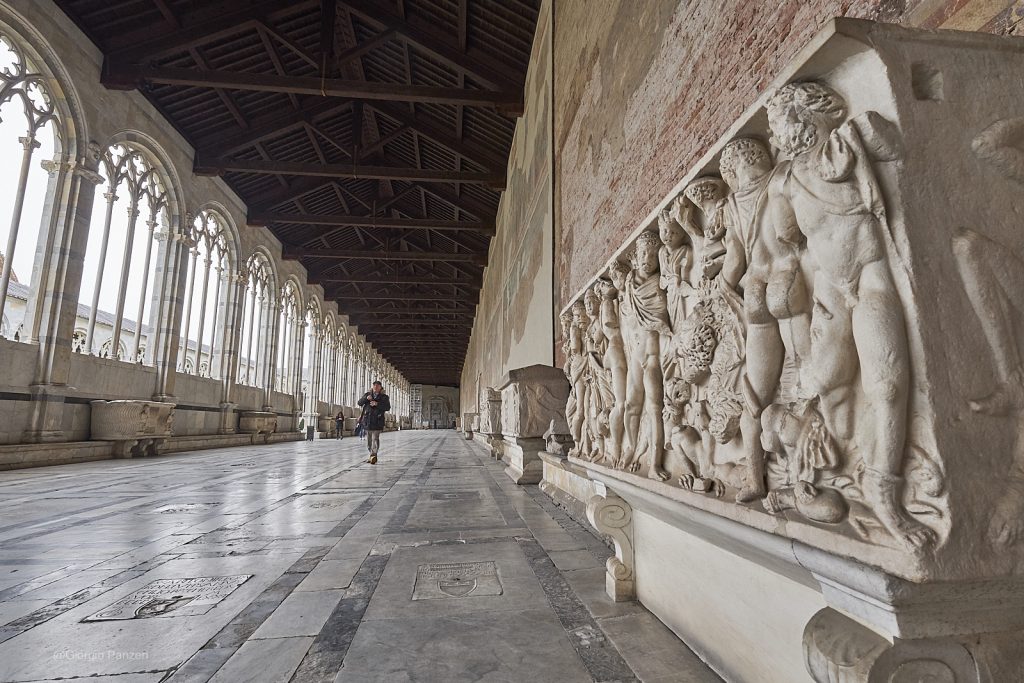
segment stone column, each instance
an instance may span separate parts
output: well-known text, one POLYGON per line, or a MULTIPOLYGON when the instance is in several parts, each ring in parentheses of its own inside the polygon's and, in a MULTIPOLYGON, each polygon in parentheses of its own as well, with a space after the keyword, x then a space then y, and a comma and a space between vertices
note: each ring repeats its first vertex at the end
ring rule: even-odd
POLYGON ((157 233, 156 238, 160 241, 155 276, 155 284, 151 308, 149 349, 157 372, 157 385, 153 400, 163 402, 177 402, 174 392, 178 352, 181 345, 180 334, 184 303, 184 293, 187 286, 187 270, 184 266, 188 259, 188 237, 177 230, 178 216, 174 215, 169 217, 169 224, 165 230, 157 233))
POLYGON ((291 374, 289 386, 293 404, 294 425, 297 426, 303 412, 302 371, 305 340, 305 330, 307 323, 303 318, 297 319, 293 328, 293 341, 294 339, 291 367, 291 374))
POLYGON ((257 343, 262 344, 264 351, 259 358, 261 368, 258 370, 264 395, 262 408, 264 412, 274 411, 272 398, 277 370, 277 360, 280 329, 279 331, 280 319, 278 305, 275 298, 271 298, 267 301, 263 315, 265 319, 259 331, 254 333, 259 334, 257 343))
MULTIPOLYGON (((567 379, 560 369, 544 365, 535 365, 513 370, 506 374, 502 381, 500 407, 501 433, 504 437, 503 453, 508 463, 506 472, 517 484, 540 483, 543 473, 543 462, 539 454, 545 450, 544 437, 553 419, 564 421, 564 410, 570 389, 567 379)), ((488 413, 493 409, 493 403, 489 397, 488 413)))
POLYGON ((42 214, 50 219, 42 225, 43 234, 37 250, 32 280, 38 288, 25 313, 30 342, 39 343, 34 381, 30 388, 32 398, 30 427, 23 436, 25 442, 48 442, 65 440, 63 429, 64 400, 69 377, 73 334, 95 189, 102 179, 97 170, 101 151, 94 145, 90 145, 85 155, 74 162, 50 162, 43 165, 50 173, 47 201, 42 214))
MULTIPOLYGON (((247 275, 243 267, 235 275, 225 275, 230 286, 225 289, 224 314, 219 318, 225 326, 220 359, 220 379, 222 388, 220 433, 225 434, 235 433, 237 422, 235 415, 234 389, 237 376, 240 356, 241 332, 243 322, 247 275)), ((213 358, 210 365, 213 367, 213 358)))

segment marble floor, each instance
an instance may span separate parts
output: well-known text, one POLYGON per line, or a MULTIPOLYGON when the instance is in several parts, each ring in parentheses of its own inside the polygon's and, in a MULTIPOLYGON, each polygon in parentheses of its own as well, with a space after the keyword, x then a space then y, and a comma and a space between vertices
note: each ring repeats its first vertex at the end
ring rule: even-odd
POLYGON ((637 603, 615 604, 604 595, 605 546, 533 487, 516 487, 484 450, 451 430, 384 433, 380 463, 368 465, 360 440, 302 442, 196 452, 140 460, 106 461, 0 473, 0 681, 105 680, 129 683, 156 681, 558 681, 715 681, 719 680, 653 616, 637 603))

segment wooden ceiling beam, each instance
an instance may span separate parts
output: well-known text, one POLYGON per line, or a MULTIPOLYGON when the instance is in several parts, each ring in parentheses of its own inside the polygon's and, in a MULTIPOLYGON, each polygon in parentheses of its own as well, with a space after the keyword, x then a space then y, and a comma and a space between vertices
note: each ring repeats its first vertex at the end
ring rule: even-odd
POLYGON ((479 290, 482 283, 462 278, 452 278, 434 277, 430 274, 419 276, 393 276, 384 273, 379 277, 371 277, 367 278, 351 277, 340 278, 311 276, 309 280, 310 284, 368 284, 381 285, 402 284, 440 286, 456 286, 479 290))
POLYGON ((395 218, 384 216, 366 216, 331 214, 327 215, 319 215, 271 212, 250 214, 247 220, 247 225, 260 226, 267 226, 274 223, 327 226, 341 226, 414 229, 445 231, 460 231, 491 235, 495 234, 494 222, 482 221, 455 221, 413 218, 395 218))
POLYGON ((284 247, 282 251, 282 258, 292 260, 304 258, 357 259, 376 261, 433 261, 466 262, 478 265, 486 265, 486 254, 469 253, 377 251, 368 251, 333 249, 311 249, 295 247, 284 247))
POLYGON ((311 76, 280 75, 217 70, 201 71, 183 68, 149 66, 126 63, 106 58, 100 82, 110 90, 128 90, 135 89, 146 83, 203 88, 219 88, 260 92, 272 92, 356 99, 454 104, 497 108, 507 106, 518 98, 516 94, 503 91, 469 90, 457 88, 346 80, 311 76))
MULTIPOLYGON (((398 301, 405 302, 412 301, 435 302, 448 302, 465 303, 469 305, 476 305, 476 300, 469 300, 465 297, 454 295, 415 295, 402 293, 388 294, 359 294, 330 292, 325 294, 325 298, 336 301, 359 301, 363 300, 370 301, 398 301)), ((387 284, 386 281, 380 284, 387 284)))
POLYGON ((421 182, 482 184, 498 189, 504 189, 505 174, 464 172, 451 170, 442 170, 349 164, 321 164, 301 162, 271 161, 228 158, 206 158, 197 154, 193 171, 198 176, 221 176, 227 172, 234 172, 273 175, 311 176, 315 177, 386 180, 391 179, 421 182))
POLYGON ((435 309, 410 307, 412 308, 345 308, 345 315, 382 315, 386 314, 391 315, 397 314, 404 315, 472 315, 474 311, 470 308, 447 308, 435 309))

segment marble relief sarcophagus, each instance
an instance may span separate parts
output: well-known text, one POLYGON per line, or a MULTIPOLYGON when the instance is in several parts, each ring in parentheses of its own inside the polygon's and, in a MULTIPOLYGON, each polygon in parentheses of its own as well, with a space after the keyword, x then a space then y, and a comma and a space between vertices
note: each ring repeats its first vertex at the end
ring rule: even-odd
MULTIPOLYGON (((1021 608, 1024 564, 1024 450, 1021 446, 1024 379, 1017 329, 1024 321, 1024 53, 1024 41, 976 34, 916 31, 855 20, 837 20, 824 30, 635 231, 632 237, 562 312, 562 337, 572 391, 566 411, 575 446, 569 457, 608 488, 608 496, 682 528, 699 517, 704 528, 730 529, 732 547, 787 542, 790 562, 812 572, 829 604, 858 616, 886 643, 849 666, 849 681, 915 660, 891 640, 914 633, 953 639, 935 657, 947 680, 968 680, 959 633, 1021 629, 1024 618, 1007 618, 1007 604, 1021 608), (903 602, 951 599, 991 580, 999 584, 974 602, 972 623, 908 627, 898 616, 903 602), (877 577, 877 590, 856 584, 855 575, 877 577)), ((827 612, 808 623, 803 645, 806 668, 819 681, 840 656, 821 629, 865 628, 827 612)), ((629 583, 645 554, 639 541, 615 568, 629 583)))

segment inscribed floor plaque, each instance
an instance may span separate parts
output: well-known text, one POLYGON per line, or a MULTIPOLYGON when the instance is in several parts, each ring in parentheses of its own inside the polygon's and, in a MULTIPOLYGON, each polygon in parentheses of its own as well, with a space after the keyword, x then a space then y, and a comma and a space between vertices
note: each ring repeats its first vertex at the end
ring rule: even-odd
POLYGON ((206 613, 253 575, 236 575, 232 576, 164 579, 156 580, 81 621, 86 622, 148 618, 166 616, 192 616, 206 613))
POLYGON ((503 591, 495 563, 491 561, 483 562, 426 564, 418 566, 412 599, 419 600, 502 595, 503 591))

